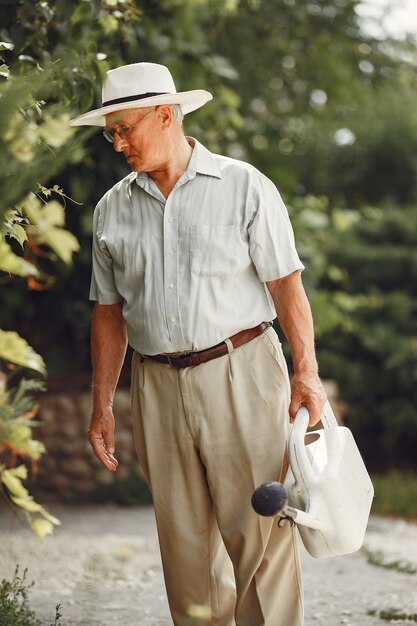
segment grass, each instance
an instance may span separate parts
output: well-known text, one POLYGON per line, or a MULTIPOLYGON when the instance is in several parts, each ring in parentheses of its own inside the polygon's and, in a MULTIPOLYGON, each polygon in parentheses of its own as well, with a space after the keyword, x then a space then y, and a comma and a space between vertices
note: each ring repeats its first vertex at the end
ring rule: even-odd
POLYGON ((375 566, 390 570, 394 570, 402 573, 409 574, 417 574, 417 569, 415 565, 411 563, 404 560, 389 559, 380 551, 373 551, 363 546, 362 551, 366 556, 368 563, 375 566))
POLYGON ((409 472, 408 473, 396 471, 383 475, 374 475, 371 477, 374 485, 375 493, 372 509, 373 514, 384 516, 392 516, 417 521, 417 474, 409 472))
POLYGON ((407 613, 402 610, 393 608, 388 609, 380 610, 381 611, 373 610, 368 611, 368 615, 376 616, 383 620, 391 622, 398 621, 417 622, 417 613, 407 613))

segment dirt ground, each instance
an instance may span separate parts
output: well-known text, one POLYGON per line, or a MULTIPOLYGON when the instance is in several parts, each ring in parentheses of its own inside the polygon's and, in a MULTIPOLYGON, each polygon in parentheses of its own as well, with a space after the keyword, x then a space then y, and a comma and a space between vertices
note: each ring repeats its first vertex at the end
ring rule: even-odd
MULTIPOLYGON (((49 510, 63 522, 53 536, 41 542, 26 528, 2 510, 0 516, 0 578, 11 578, 17 562, 22 570, 28 567, 28 579, 37 581, 30 591, 30 603, 45 626, 53 624, 56 604, 61 603, 61 626, 172 626, 167 605, 152 509, 148 507, 125 508, 114 506, 96 506, 82 507, 50 505, 49 510)), ((365 541, 365 549, 353 555, 323 560, 314 560, 302 549, 306 604, 306 626, 382 626, 389 623, 404 624, 417 623, 417 525, 399 520, 390 520, 371 517, 365 541), (403 618, 391 621, 401 613, 403 618)))

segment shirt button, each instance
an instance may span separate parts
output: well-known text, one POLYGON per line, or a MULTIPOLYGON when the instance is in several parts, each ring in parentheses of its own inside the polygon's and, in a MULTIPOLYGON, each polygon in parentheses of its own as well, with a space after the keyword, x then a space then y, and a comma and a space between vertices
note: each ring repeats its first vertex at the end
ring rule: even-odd
POLYGON ((174 221, 174 220, 171 216, 168 220, 169 223, 173 223, 174 221))
POLYGON ((174 285, 175 284, 171 282, 169 285, 169 289, 173 289, 174 285))
POLYGON ((175 322, 176 320, 177 319, 173 316, 171 316, 170 320, 171 322, 175 322))
POLYGON ((169 250, 169 255, 172 256, 174 254, 174 250, 172 249, 169 250))

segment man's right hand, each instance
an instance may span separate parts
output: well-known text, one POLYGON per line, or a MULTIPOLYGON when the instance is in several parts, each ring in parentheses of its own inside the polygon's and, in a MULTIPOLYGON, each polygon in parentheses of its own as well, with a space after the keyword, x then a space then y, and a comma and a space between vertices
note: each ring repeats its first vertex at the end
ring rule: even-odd
POLYGON ((90 428, 88 432, 88 438, 91 445, 96 456, 103 465, 110 471, 116 471, 118 464, 118 460, 114 457, 115 447, 114 441, 115 421, 111 407, 99 411, 93 410, 91 417, 90 428))

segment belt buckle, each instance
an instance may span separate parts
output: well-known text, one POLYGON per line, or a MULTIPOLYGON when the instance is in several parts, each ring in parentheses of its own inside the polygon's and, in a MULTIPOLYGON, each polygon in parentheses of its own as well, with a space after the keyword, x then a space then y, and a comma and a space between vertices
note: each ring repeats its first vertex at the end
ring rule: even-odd
POLYGON ((177 366, 173 363, 171 359, 178 359, 180 360, 184 358, 184 359, 188 359, 192 356, 192 352, 187 352, 185 353, 179 354, 174 356, 167 354, 165 355, 168 361, 168 362, 173 369, 180 369, 183 367, 188 367, 188 365, 186 365, 178 364, 177 366))

